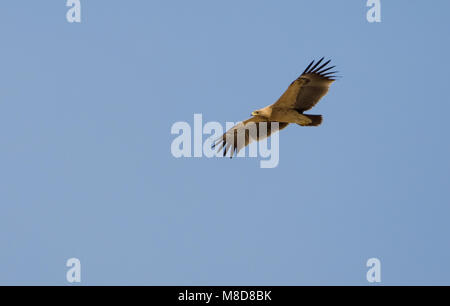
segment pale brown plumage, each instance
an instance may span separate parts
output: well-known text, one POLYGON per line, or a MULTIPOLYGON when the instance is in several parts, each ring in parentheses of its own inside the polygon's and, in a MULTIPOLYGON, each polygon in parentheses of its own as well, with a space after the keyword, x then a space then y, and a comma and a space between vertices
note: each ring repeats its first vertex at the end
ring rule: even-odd
POLYGON ((223 150, 224 157, 231 148, 231 157, 240 150, 255 140, 258 141, 269 136, 273 133, 283 129, 291 123, 296 123, 302 126, 317 126, 321 124, 322 120, 322 115, 315 115, 303 114, 303 112, 312 109, 328 91, 330 86, 335 80, 335 75, 336 71, 328 72, 336 66, 326 67, 330 62, 330 60, 322 64, 323 58, 316 63, 311 62, 300 76, 295 80, 275 103, 259 110, 252 112, 252 117, 236 125, 225 133, 222 137, 217 140, 213 147, 219 146, 218 150, 223 150), (238 135, 244 135, 245 132, 245 137, 244 141, 238 141, 238 135), (277 123, 274 127, 270 127, 272 122, 277 123))

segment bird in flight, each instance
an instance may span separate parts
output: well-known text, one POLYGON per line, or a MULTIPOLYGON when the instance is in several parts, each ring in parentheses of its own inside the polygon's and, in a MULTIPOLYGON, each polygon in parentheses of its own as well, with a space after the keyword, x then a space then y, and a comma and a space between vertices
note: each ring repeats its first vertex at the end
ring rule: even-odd
POLYGON ((218 151, 223 150, 224 157, 230 149, 230 157, 255 140, 258 141, 270 136, 271 134, 283 129, 291 123, 297 124, 301 126, 319 126, 322 122, 322 116, 318 115, 304 114, 304 112, 314 107, 322 97, 326 95, 330 86, 336 79, 336 75, 337 71, 330 71, 336 66, 328 66, 331 60, 326 61, 322 64, 324 57, 315 63, 314 60, 310 63, 302 74, 294 81, 291 84, 281 97, 273 104, 252 112, 252 117, 244 121, 239 123, 227 131, 223 136, 216 140, 212 147, 218 147, 218 151), (272 123, 274 122, 279 123, 273 126, 272 123), (242 135, 240 142, 239 135, 242 135))

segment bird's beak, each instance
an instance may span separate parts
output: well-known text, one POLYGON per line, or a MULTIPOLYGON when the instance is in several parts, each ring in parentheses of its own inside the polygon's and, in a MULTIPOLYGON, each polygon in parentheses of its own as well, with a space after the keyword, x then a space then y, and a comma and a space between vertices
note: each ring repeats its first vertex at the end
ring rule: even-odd
POLYGON ((256 116, 256 112, 254 110, 251 114, 252 116, 256 116))

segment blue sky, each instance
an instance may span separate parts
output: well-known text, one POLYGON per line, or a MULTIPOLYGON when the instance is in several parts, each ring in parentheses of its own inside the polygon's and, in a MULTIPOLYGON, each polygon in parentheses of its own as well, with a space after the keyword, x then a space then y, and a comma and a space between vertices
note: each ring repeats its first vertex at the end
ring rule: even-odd
POLYGON ((82 23, 67 23, 65 1, 5 1, 0 2, 0 209, 0 284, 66 284, 66 260, 75 256, 82 261, 82 284, 90 285, 366 285, 366 261, 373 256, 382 260, 382 284, 449 284, 450 147, 448 139, 450 104, 448 92, 450 43, 448 38, 450 2, 446 1, 382 1, 382 22, 369 24, 366 19, 366 1, 234 1, 155 1, 81 0, 82 23), (287 127, 280 135, 280 164, 274 169, 260 169, 258 159, 175 159, 170 153, 172 123, 179 121, 193 122, 193 113, 202 113, 205 121, 238 121, 247 118, 250 112, 274 102, 312 59, 330 57, 343 76, 311 113, 324 114, 324 123, 318 128, 287 127))

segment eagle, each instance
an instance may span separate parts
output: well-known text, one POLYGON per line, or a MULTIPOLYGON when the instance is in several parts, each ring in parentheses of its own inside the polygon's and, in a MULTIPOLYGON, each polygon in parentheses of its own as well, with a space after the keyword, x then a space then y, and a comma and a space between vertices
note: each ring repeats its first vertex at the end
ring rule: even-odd
POLYGON ((305 114, 304 112, 313 108, 328 91, 330 86, 336 79, 336 75, 337 71, 330 71, 336 66, 329 66, 330 60, 323 63, 324 56, 318 62, 312 61, 298 78, 292 82, 288 88, 278 100, 273 104, 252 112, 252 117, 235 125, 213 143, 212 148, 217 147, 218 152, 223 149, 223 156, 226 156, 229 149, 231 158, 254 140, 258 141, 267 137, 274 133, 287 127, 290 123, 297 124, 301 126, 319 126, 322 122, 322 115, 305 114), (243 135, 240 142, 238 135, 243 135), (256 128, 252 132, 251 126, 256 128))

